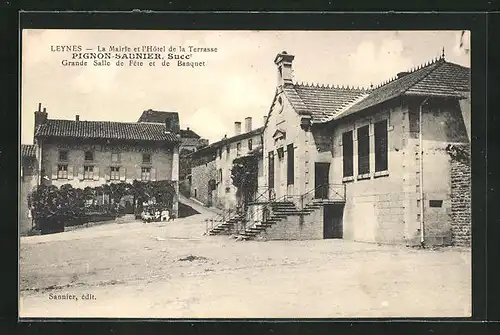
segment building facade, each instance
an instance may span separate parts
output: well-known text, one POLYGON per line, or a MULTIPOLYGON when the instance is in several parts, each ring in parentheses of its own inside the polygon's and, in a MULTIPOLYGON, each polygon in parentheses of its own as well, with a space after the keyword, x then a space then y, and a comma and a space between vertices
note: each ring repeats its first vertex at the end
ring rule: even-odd
MULTIPOLYGON (((365 89, 333 86, 298 84, 292 80, 292 64, 295 56, 282 52, 275 59, 278 75, 277 88, 263 133, 264 173, 260 186, 268 188, 278 201, 291 201, 303 209, 304 203, 322 199, 333 201, 337 208, 323 213, 323 217, 333 216, 343 238, 359 241, 386 243, 417 244, 451 244, 453 227, 451 179, 452 161, 446 149, 450 144, 470 146, 470 69, 445 61, 444 55, 412 71, 399 73, 395 78, 375 88, 365 89)), ((320 233, 309 236, 326 236, 320 233)))
MULTIPOLYGON (((66 120, 48 119, 48 114, 45 109, 41 110, 39 105, 39 110, 35 112, 35 147, 39 173, 37 184, 44 183, 54 185, 58 187, 64 184, 69 184, 77 188, 93 187, 108 183, 131 182, 135 180, 148 181, 168 180, 172 182, 178 195, 179 142, 179 135, 172 132, 169 124, 140 122, 134 123, 99 121, 81 121, 78 116, 73 120, 66 120)), ((177 194, 174 198, 172 214, 177 215, 178 205, 178 199, 177 194)))
MULTIPOLYGON (((230 210, 234 210, 238 206, 240 201, 237 188, 233 184, 231 176, 231 172, 233 165, 233 161, 237 158, 242 157, 256 150, 262 146, 262 133, 263 127, 252 129, 252 117, 246 117, 245 122, 243 133, 242 131, 241 122, 234 122, 234 135, 230 137, 225 136, 223 139, 197 151, 192 155, 191 182, 191 196, 207 204, 204 200, 210 198, 210 203, 221 209, 230 210), (213 185, 215 179, 215 186, 209 188, 206 183, 210 182, 213 185), (208 171, 207 175, 202 174, 204 170, 208 171), (210 188, 210 197, 206 194, 210 188), (209 175, 210 179, 205 180, 209 175)), ((258 176, 263 177, 262 161, 260 162, 258 176)))

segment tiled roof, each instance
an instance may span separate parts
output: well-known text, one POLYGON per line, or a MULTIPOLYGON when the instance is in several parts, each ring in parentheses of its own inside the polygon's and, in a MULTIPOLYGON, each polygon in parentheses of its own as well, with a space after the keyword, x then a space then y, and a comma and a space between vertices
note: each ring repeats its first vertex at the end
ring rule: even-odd
POLYGON ((365 89, 356 88, 313 85, 295 84, 285 86, 283 89, 288 99, 296 111, 300 114, 309 114, 312 118, 312 122, 323 122, 331 120, 338 112, 353 104, 362 97, 366 96, 368 91, 365 89))
POLYGON ((36 156, 35 149, 35 145, 33 145, 21 144, 21 157, 34 157, 36 156))
POLYGON ((176 135, 166 132, 166 125, 158 123, 132 123, 101 121, 83 121, 52 119, 48 119, 44 124, 40 125, 36 132, 36 137, 57 137, 70 138, 103 139, 131 140, 138 141, 156 141, 179 142, 180 140, 176 135))
POLYGON ((181 138, 190 138, 199 139, 200 137, 200 136, 190 129, 186 129, 186 130, 181 129, 180 132, 181 138))
POLYGON ((218 148, 223 146, 228 143, 233 143, 243 139, 246 139, 262 133, 264 129, 264 126, 255 129, 249 132, 244 133, 228 138, 224 138, 205 147, 201 148, 192 154, 193 157, 198 157, 210 153, 218 148))
POLYGON ((171 112, 157 111, 150 109, 143 112, 138 120, 138 122, 156 123, 160 123, 165 124, 168 119, 170 123, 170 130, 173 132, 179 132, 180 129, 179 116, 177 112, 171 112))
POLYGON ((340 118, 373 106, 397 97, 403 95, 435 96, 440 97, 464 97, 464 93, 470 92, 470 69, 459 65, 447 62, 442 57, 399 78, 395 78, 388 82, 380 86, 373 89, 366 97, 335 117, 340 118))

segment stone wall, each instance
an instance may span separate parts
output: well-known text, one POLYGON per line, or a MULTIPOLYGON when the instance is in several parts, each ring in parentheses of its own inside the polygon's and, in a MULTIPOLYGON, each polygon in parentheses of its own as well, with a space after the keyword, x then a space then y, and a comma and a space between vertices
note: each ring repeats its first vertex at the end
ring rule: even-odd
POLYGON ((452 234, 452 240, 454 245, 465 246, 471 246, 471 179, 470 154, 470 150, 469 146, 463 145, 461 146, 455 146, 454 150, 451 148, 451 209, 452 222, 451 226, 452 234))
POLYGON ((209 189, 209 181, 213 179, 213 180, 217 180, 216 168, 215 159, 204 164, 197 165, 192 167, 191 174, 191 185, 190 196, 200 201, 207 206, 211 206, 216 204, 216 192, 209 189))
POLYGON ((301 216, 289 216, 283 220, 276 223, 257 236, 255 240, 314 240, 323 239, 323 225, 324 227, 323 218, 324 208, 322 207, 307 215, 301 216))

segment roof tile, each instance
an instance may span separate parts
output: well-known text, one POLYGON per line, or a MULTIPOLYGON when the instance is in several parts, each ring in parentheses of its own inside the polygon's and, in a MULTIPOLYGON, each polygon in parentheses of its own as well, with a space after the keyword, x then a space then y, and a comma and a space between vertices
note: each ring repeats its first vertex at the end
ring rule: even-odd
POLYGON ((37 129, 35 137, 59 137, 72 138, 103 139, 131 140, 140 141, 156 141, 179 142, 180 140, 177 136, 171 133, 167 133, 165 124, 112 122, 108 121, 79 121, 71 120, 49 119, 37 129))

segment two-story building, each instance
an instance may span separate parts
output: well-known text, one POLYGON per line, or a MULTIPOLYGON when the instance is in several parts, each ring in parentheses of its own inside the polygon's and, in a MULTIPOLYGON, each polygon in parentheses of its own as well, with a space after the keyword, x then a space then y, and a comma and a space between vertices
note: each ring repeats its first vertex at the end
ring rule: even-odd
MULTIPOLYGON (((44 182, 58 187, 64 184, 69 184, 77 188, 93 187, 107 183, 120 182, 171 180, 178 194, 179 147, 180 141, 178 134, 170 122, 166 123, 132 122, 134 123, 103 121, 82 121, 77 114, 75 120, 49 119, 45 108, 41 111, 41 104, 35 114, 35 148, 39 174, 37 184, 44 182)), ((178 203, 178 197, 174 196, 172 213, 177 217, 178 203)))
POLYGON ((244 235, 248 238, 262 236, 269 239, 288 239, 343 238, 367 242, 417 244, 447 244, 453 240, 452 158, 449 152, 450 145, 468 147, 470 143, 470 69, 444 60, 444 55, 407 72, 402 72, 390 80, 374 88, 367 89, 314 84, 310 85, 296 83, 292 77, 293 55, 283 52, 277 55, 274 61, 277 67, 278 84, 263 132, 264 170, 261 187, 267 188, 274 197, 270 202, 286 203, 287 209, 278 214, 286 216, 286 211, 300 215, 300 221, 278 218, 266 224, 259 224, 248 229, 244 235), (322 212, 315 219, 307 220, 307 216, 316 211, 322 212))
MULTIPOLYGON (((229 210, 235 209, 239 203, 237 188, 233 184, 231 176, 231 171, 233 166, 233 162, 236 158, 244 156, 262 146, 262 133, 263 127, 252 129, 252 117, 245 118, 244 130, 242 133, 242 125, 239 121, 234 123, 234 135, 230 137, 225 136, 222 140, 215 142, 208 146, 200 149, 191 155, 191 196, 207 205, 214 205, 219 208, 229 210)), ((259 176, 263 178, 262 161, 260 161, 259 172, 259 176)))

